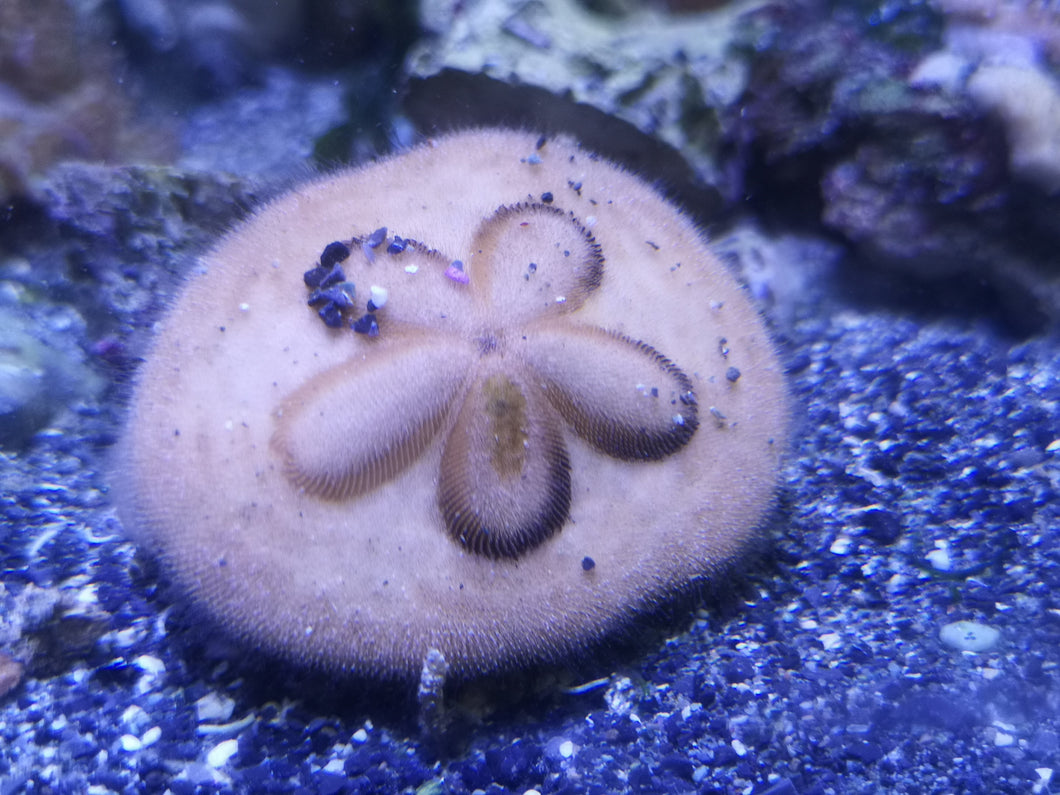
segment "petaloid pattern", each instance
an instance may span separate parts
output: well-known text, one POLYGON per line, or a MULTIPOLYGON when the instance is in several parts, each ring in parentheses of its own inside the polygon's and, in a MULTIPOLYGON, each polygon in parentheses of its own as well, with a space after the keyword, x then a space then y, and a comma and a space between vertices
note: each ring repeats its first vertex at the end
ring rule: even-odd
POLYGON ((285 399, 276 412, 277 428, 273 440, 288 479, 308 494, 330 501, 350 500, 376 489, 405 470, 441 438, 443 444, 436 502, 450 536, 469 551, 488 557, 516 558, 559 532, 569 518, 572 484, 568 439, 571 432, 602 453, 626 461, 655 461, 670 455, 690 442, 698 427, 697 401, 692 382, 676 363, 650 344, 581 320, 579 312, 608 279, 603 251, 581 220, 549 203, 533 201, 498 207, 473 233, 468 251, 439 251, 424 243, 380 230, 325 247, 319 266, 306 273, 310 311, 316 310, 339 346, 358 333, 370 340, 347 361, 310 379, 285 399), (400 401, 372 399, 378 393, 401 396, 400 401))

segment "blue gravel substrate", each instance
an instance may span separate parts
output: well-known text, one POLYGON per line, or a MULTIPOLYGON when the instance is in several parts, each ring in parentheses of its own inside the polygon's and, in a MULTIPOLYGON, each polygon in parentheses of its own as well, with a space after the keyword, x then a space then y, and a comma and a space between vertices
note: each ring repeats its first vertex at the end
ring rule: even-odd
POLYGON ((909 317, 896 309, 846 307, 822 289, 781 332, 799 424, 768 546, 724 607, 705 607, 668 623, 673 634, 579 671, 607 680, 578 695, 557 672, 535 672, 528 697, 500 708, 472 688, 462 694, 456 727, 442 754, 418 735, 410 701, 331 707, 199 642, 184 642, 180 618, 125 540, 108 501, 105 462, 120 413, 112 399, 68 410, 24 452, 0 458, 0 559, 7 630, 30 593, 55 594, 60 604, 48 619, 28 618, 24 631, 39 647, 24 682, 0 701, 0 793, 188 793, 240 792, 357 793, 751 793, 781 795, 824 793, 1049 792, 1047 778, 1060 760, 1060 544, 1060 374, 1057 338, 1015 340, 974 319, 909 317), (979 655, 941 645, 939 628, 961 618, 1000 628, 999 646, 979 655))

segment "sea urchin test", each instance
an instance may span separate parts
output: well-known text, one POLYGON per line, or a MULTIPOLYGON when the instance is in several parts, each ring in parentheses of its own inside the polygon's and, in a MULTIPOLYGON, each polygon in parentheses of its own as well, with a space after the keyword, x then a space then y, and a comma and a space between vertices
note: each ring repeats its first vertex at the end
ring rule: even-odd
POLYGON ((564 656, 602 639, 633 617, 725 570, 740 553, 770 505, 786 430, 785 386, 770 340, 754 308, 687 218, 644 182, 563 138, 481 129, 440 138, 397 156, 310 182, 263 207, 212 249, 168 316, 140 374, 121 451, 119 507, 128 530, 160 557, 169 575, 203 611, 245 642, 305 663, 384 677, 415 678, 429 649, 440 651, 456 676, 469 676, 564 656))

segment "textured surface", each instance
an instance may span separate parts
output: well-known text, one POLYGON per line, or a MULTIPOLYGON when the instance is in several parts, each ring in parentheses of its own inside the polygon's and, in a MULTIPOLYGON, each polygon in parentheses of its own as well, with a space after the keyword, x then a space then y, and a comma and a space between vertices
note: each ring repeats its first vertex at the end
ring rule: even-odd
MULTIPOLYGON (((768 508, 786 433, 786 397, 778 363, 758 315, 691 224, 643 182, 561 140, 489 131, 442 139, 386 161, 305 185, 267 206, 210 252, 167 320, 141 374, 119 466, 126 525, 155 551, 196 602, 237 635, 293 658, 383 675, 416 676, 428 648, 438 648, 460 676, 567 655, 725 566, 742 550, 768 508), (302 276, 336 240, 353 253, 341 262, 344 293, 311 294, 302 276), (356 334, 371 286, 387 290, 386 306, 373 312, 379 335, 356 334)), ((326 292, 336 286, 318 271, 310 280, 326 292)))
MULTIPOLYGON (((769 161, 784 190, 740 194, 741 214, 772 219, 781 208, 802 210, 780 235, 775 225, 714 226, 711 238, 748 278, 781 343, 800 423, 762 560, 734 581, 735 600, 672 613, 673 622, 636 630, 637 646, 583 659, 578 667, 520 673, 494 690, 447 694, 453 742, 442 762, 422 743, 403 697, 374 686, 354 691, 373 700, 338 699, 335 679, 293 677, 266 655, 233 651, 167 593, 114 517, 107 459, 124 407, 121 384, 196 250, 262 195, 222 172, 248 163, 219 152, 205 176, 67 165, 42 198, 54 225, 6 206, 0 216, 0 303, 20 303, 24 328, 59 348, 82 351, 109 391, 76 396, 19 452, 0 452, 0 649, 25 664, 22 681, 0 700, 0 793, 335 793, 611 795, 616 792, 717 793, 1044 793, 1057 790, 1060 704, 1060 337, 1014 338, 987 319, 1000 314, 996 293, 956 300, 966 273, 928 288, 814 232, 821 171, 792 169, 791 157, 769 161), (959 652, 939 642, 940 629, 962 619, 996 628, 999 643, 984 653, 959 652)), ((861 14, 851 21, 836 4, 818 3, 816 38, 791 50, 790 66, 753 85, 788 90, 799 106, 759 93, 794 148, 825 169, 854 156, 846 145, 874 139, 898 143, 893 120, 918 145, 862 158, 867 177, 887 180, 858 227, 905 250, 945 240, 951 253, 972 251, 1007 280, 1021 232, 977 214, 966 222, 984 244, 930 220, 958 190, 957 208, 990 197, 975 187, 1010 155, 970 117, 957 122, 960 137, 924 140, 915 113, 884 114, 880 126, 841 118, 866 93, 858 73, 879 68, 878 48, 847 50, 852 44, 884 41, 906 12, 924 16, 924 2, 847 4, 861 14), (899 178, 926 164, 936 193, 899 178), (927 223, 899 223, 909 201, 922 203, 927 223), (817 76, 831 62, 842 80, 817 76)), ((235 106, 218 107, 212 129, 247 152, 306 151, 292 129, 319 130, 314 104, 267 105, 272 123, 247 128, 262 98, 246 89, 235 106)), ((1004 177, 1013 217, 1034 219, 1051 238, 1059 228, 1054 205, 1004 177)), ((774 4, 781 48, 804 41, 786 11, 815 4, 774 4)), ((361 81, 343 74, 336 91, 390 93, 391 80, 361 81)), ((1053 245, 1020 284, 1047 291, 1053 245)), ((184 151, 198 152, 203 127, 192 122, 184 151)), ((752 113, 740 117, 739 138, 762 129, 752 113)), ((1004 8, 1042 11, 1039 3, 1010 2, 1004 8)), ((297 82, 308 78, 291 63, 284 72, 297 82)), ((155 97, 173 89, 168 73, 155 97)), ((1035 16, 1033 36, 1049 32, 1035 16)))
MULTIPOLYGON (((773 241, 778 266, 813 272, 782 329, 796 405, 805 417, 788 467, 769 557, 742 580, 738 605, 680 614, 666 637, 645 636, 637 653, 608 656, 577 671, 513 677, 504 692, 522 698, 516 710, 495 692, 450 700, 456 748, 440 763, 423 746, 397 698, 367 708, 335 701, 335 683, 323 678, 318 699, 307 698, 306 687, 206 642, 188 645, 201 631, 160 595, 121 536, 106 494, 99 444, 114 421, 113 403, 89 403, 60 417, 25 456, 0 459, 0 540, 6 588, 26 600, 36 584, 100 615, 104 636, 74 652, 62 634, 44 648, 0 707, 0 778, 8 791, 171 791, 175 793, 254 791, 334 793, 404 792, 574 793, 735 791, 944 793, 957 791, 1026 794, 1055 763, 1057 753, 1060 545, 1054 529, 1060 521, 1060 379, 1056 337, 1017 342, 973 319, 853 306, 824 265, 819 241, 773 241), (937 640, 940 628, 962 618, 1000 629, 998 646, 984 654, 958 653, 937 640)), ((0 612, 29 636, 40 612, 7 598, 0 612)), ((760 245, 746 259, 770 255, 760 245)))

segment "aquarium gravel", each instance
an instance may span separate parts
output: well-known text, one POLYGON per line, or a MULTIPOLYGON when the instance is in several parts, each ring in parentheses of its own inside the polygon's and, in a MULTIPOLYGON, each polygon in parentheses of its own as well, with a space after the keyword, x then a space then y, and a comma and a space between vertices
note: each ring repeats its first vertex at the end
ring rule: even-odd
POLYGON ((600 661, 578 661, 579 682, 555 672, 530 672, 516 700, 465 688, 450 705, 454 721, 441 741, 419 734, 411 697, 363 699, 348 691, 330 706, 311 676, 275 673, 194 633, 122 536, 107 497, 106 462, 120 410, 115 400, 72 405, 23 452, 3 456, 2 481, 3 648, 33 650, 24 678, 0 703, 0 793, 151 792, 454 793, 665 793, 1046 792, 1057 754, 1060 552, 1056 534, 1060 477, 1060 392, 1055 339, 1014 340, 982 321, 908 316, 892 309, 848 307, 821 287, 780 335, 801 422, 768 540, 732 593, 662 621, 671 634, 631 644, 600 661), (973 620, 1001 632, 996 646, 982 653, 956 651, 938 639, 942 627, 958 620, 973 620))

